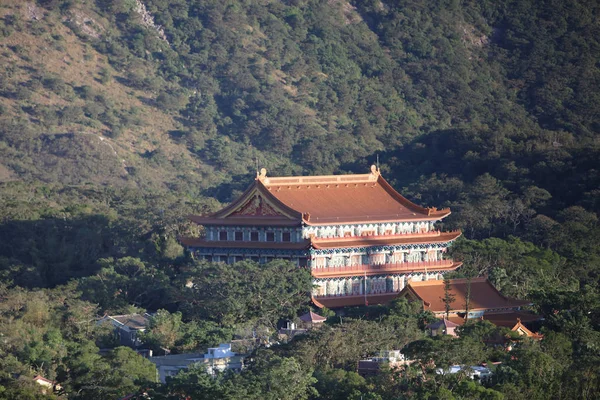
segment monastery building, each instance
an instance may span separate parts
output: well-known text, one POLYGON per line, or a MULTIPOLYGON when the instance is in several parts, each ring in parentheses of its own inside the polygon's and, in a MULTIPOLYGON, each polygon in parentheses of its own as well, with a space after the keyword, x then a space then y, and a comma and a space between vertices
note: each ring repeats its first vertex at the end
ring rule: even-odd
POLYGON ((394 298, 411 281, 440 280, 445 272, 455 270, 461 264, 443 257, 449 245, 461 235, 461 231, 441 232, 434 225, 450 214, 450 209, 424 208, 413 203, 395 191, 381 175, 377 167, 373 165, 369 174, 320 176, 268 177, 264 168, 258 173, 255 181, 237 200, 218 212, 202 216, 190 216, 191 220, 203 226, 205 234, 203 238, 181 238, 182 243, 197 257, 210 261, 232 263, 246 259, 264 263, 276 258, 288 259, 311 270, 314 280, 313 301, 317 306, 333 308, 345 306, 384 303, 394 298))

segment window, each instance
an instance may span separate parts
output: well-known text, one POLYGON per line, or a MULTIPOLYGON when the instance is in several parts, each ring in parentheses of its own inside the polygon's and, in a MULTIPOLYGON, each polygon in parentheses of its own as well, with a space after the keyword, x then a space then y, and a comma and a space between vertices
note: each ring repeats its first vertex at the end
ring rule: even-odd
POLYGON ((266 241, 270 242, 274 242, 275 240, 275 236, 274 232, 266 232, 266 241))
POLYGON ((219 234, 219 240, 222 241, 226 241, 228 238, 227 231, 220 231, 219 234))
POLYGON ((244 260, 244 257, 242 256, 234 256, 233 259, 234 263, 235 261, 236 263, 244 260))
POLYGON ((289 232, 283 232, 282 235, 282 241, 285 242, 290 242, 291 240, 291 233, 289 232))
POLYGON ((250 233, 250 240, 253 241, 259 241, 259 233, 256 231, 254 231, 250 233))
POLYGON ((206 261, 211 262, 213 261, 213 259, 212 255, 205 255, 204 258, 206 261))
POLYGON ((234 237, 235 241, 243 241, 243 232, 241 231, 236 231, 234 237))

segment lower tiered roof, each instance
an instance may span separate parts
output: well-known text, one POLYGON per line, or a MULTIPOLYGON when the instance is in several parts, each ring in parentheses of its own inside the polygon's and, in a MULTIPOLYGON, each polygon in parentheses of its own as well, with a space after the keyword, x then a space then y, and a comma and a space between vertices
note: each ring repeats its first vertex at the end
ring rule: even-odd
MULTIPOLYGON (((451 279, 449 291, 454 296, 454 300, 451 304, 452 312, 465 311, 467 298, 470 289, 469 304, 469 311, 476 311, 512 309, 531 304, 531 302, 521 300, 511 299, 501 294, 491 283, 486 277, 481 278, 465 279, 451 279)), ((407 296, 413 299, 422 301, 425 310, 429 310, 435 313, 442 313, 446 311, 445 304, 443 300, 445 296, 445 285, 443 280, 431 280, 420 282, 412 282, 400 292, 402 296, 407 296)))
POLYGON ((318 238, 312 237, 301 242, 264 242, 242 241, 211 241, 200 238, 192 238, 184 237, 180 238, 181 243, 188 247, 207 248, 240 248, 291 249, 295 250, 312 248, 317 249, 332 249, 362 247, 377 246, 394 246, 414 244, 433 244, 450 242, 455 240, 461 235, 461 231, 447 232, 442 232, 437 231, 428 233, 416 234, 382 235, 376 236, 358 236, 339 238, 318 238))

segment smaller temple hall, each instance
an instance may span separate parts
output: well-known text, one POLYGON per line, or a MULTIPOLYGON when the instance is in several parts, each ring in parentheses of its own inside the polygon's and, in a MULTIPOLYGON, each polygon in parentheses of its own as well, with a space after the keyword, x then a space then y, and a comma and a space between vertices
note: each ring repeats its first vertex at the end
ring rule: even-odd
POLYGON ((402 290, 398 297, 421 302, 424 310, 433 312, 438 319, 438 321, 426 326, 433 336, 438 332, 454 335, 454 329, 470 320, 487 320, 497 326, 505 327, 529 337, 540 338, 541 336, 530 331, 524 324, 534 323, 542 318, 522 308, 531 305, 531 302, 509 298, 501 294, 486 277, 469 279, 449 279, 447 289, 443 281, 412 282, 402 290), (446 290, 452 295, 452 300, 448 305, 444 301, 446 290), (446 316, 446 306, 450 307, 446 316))
POLYGON ((253 184, 236 200, 219 212, 189 218, 204 227, 204 238, 181 238, 182 243, 197 257, 210 261, 232 263, 246 259, 264 263, 276 258, 287 259, 310 269, 314 280, 313 301, 316 306, 333 308, 346 306, 384 303, 394 298, 412 281, 440 280, 445 272, 455 270, 461 264, 445 257, 448 246, 461 235, 460 231, 442 232, 434 225, 450 214, 450 209, 424 208, 413 203, 394 190, 382 176, 376 166, 372 166, 369 174, 281 177, 269 177, 264 168, 259 172, 253 184))

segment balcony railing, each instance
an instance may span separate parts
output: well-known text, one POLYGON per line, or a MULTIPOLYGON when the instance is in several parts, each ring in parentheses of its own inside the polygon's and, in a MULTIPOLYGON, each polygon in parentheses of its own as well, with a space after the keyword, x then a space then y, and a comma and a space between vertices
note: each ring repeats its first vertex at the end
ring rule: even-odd
POLYGON ((315 267, 311 269, 313 277, 329 277, 349 275, 375 274, 411 272, 416 271, 422 271, 430 269, 435 270, 443 270, 453 268, 457 264, 452 260, 437 260, 439 261, 417 262, 389 263, 385 264, 373 265, 333 266, 327 267, 315 267))

